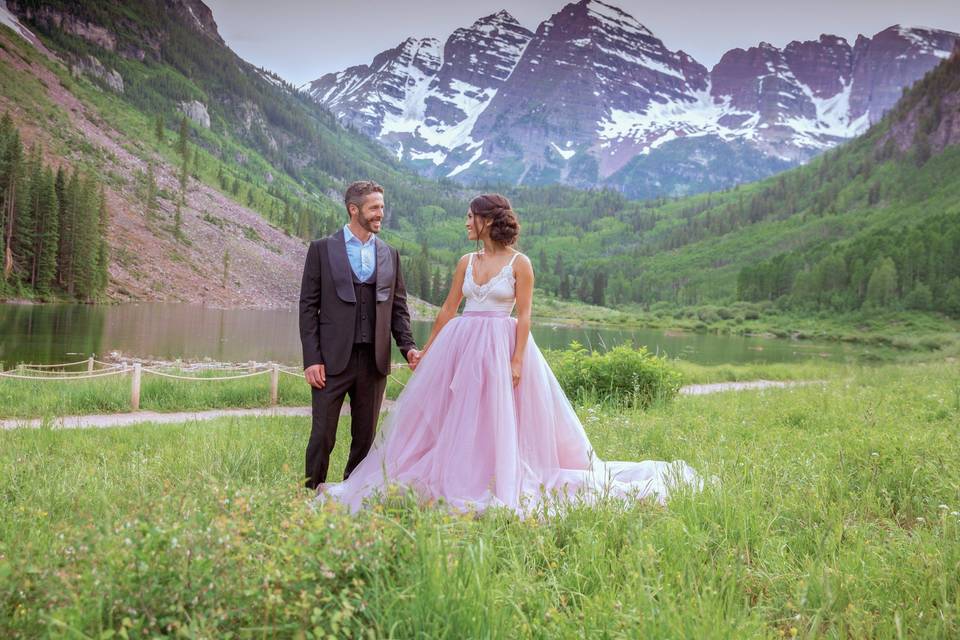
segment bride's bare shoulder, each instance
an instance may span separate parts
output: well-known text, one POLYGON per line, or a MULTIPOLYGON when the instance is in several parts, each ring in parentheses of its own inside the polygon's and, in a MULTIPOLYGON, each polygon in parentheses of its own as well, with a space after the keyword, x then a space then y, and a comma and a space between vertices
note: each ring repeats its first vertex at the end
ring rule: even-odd
POLYGON ((466 267, 470 260, 472 253, 469 253, 462 256, 458 261, 455 268, 455 272, 461 272, 465 271, 466 267))
POLYGON ((514 255, 510 258, 515 272, 525 272, 532 273, 533 270, 532 263, 526 254, 524 254, 518 251, 514 251, 514 255))

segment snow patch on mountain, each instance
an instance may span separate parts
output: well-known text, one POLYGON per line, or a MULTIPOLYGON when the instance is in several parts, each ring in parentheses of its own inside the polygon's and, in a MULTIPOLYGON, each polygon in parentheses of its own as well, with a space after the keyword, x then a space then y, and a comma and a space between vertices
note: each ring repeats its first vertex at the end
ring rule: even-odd
MULTIPOLYGON (((563 149, 559 147, 556 143, 550 141, 550 144, 553 148, 564 160, 568 160, 573 157, 577 152, 573 149, 563 149)), ((568 148, 573 142, 567 142, 568 148)))
MULTIPOLYGON (((756 136, 756 128, 759 121, 759 114, 740 110, 732 106, 729 95, 718 100, 711 97, 709 86, 704 90, 693 92, 690 100, 668 101, 652 101, 647 109, 638 112, 610 109, 608 114, 598 122, 597 135, 601 149, 608 149, 623 141, 632 141, 640 144, 639 153, 645 154, 669 140, 678 137, 691 137, 716 135, 725 140, 752 139, 756 136)), ((613 154, 617 151, 613 149, 608 153, 613 154)))
POLYGON ((37 40, 36 36, 29 30, 21 24, 17 18, 9 11, 5 0, 0 0, 0 23, 8 27, 20 36, 32 44, 34 44, 37 40))
POLYGON ((470 168, 481 156, 483 150, 481 145, 468 161, 458 166, 447 174, 448 179, 454 177, 470 168))
POLYGON ((808 86, 803 84, 799 85, 807 97, 814 105, 817 115, 815 119, 794 117, 782 119, 783 123, 795 131, 794 142, 800 146, 816 149, 825 149, 834 145, 837 139, 844 139, 854 137, 865 132, 870 122, 869 111, 856 118, 851 118, 850 99, 853 86, 852 81, 844 84, 840 92, 829 98, 818 98, 808 86))

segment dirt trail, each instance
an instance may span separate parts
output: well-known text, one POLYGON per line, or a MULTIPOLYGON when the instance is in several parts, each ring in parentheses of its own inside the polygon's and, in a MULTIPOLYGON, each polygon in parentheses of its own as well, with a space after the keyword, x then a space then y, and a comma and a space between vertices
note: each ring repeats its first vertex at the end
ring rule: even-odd
MULTIPOLYGON (((223 417, 310 417, 312 409, 308 406, 302 407, 280 407, 245 409, 226 409, 164 413, 145 411, 126 413, 59 417, 48 422, 52 428, 100 428, 126 426, 144 423, 175 423, 210 420, 223 417)), ((816 381, 774 381, 759 380, 746 382, 728 382, 708 384, 688 385, 680 389, 680 395, 703 395, 722 392, 764 389, 769 388, 783 388, 820 383, 816 381)), ((0 420, 0 429, 7 430, 19 428, 38 428, 44 425, 44 419, 15 419, 0 420)), ((381 411, 389 411, 395 401, 385 399, 381 411)), ((340 415, 349 415, 349 406, 345 403, 340 415)))

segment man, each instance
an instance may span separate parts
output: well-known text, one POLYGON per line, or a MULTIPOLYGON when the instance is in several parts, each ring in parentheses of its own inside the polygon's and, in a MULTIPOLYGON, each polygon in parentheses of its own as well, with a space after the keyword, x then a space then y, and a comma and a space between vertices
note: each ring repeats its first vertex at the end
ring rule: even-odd
POLYGON ((415 368, 420 356, 413 339, 398 251, 375 236, 379 233, 384 213, 383 188, 371 181, 357 181, 348 186, 344 199, 350 222, 332 235, 312 242, 308 249, 301 285, 299 325, 302 345, 305 377, 312 388, 312 428, 306 452, 306 487, 314 489, 326 480, 330 453, 334 447, 340 411, 346 394, 350 396, 351 422, 351 447, 344 474, 344 480, 368 452, 373 442, 390 364, 390 333, 411 366, 415 368))

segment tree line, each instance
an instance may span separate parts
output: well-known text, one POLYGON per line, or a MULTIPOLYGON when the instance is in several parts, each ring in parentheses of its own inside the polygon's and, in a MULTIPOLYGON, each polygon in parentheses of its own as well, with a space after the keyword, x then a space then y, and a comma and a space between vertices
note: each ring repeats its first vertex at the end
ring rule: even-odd
POLYGON ((737 293, 739 299, 748 301, 775 300, 785 296, 788 306, 803 310, 827 310, 842 311, 877 308, 902 308, 938 311, 960 317, 960 212, 935 215, 918 224, 894 233, 890 230, 878 231, 827 251, 783 254, 755 266, 742 268, 738 274, 737 293))
POLYGON ((20 297, 46 299, 65 298, 86 301, 96 300, 105 290, 108 282, 109 253, 106 239, 109 220, 104 189, 93 177, 78 170, 68 172, 62 166, 55 169, 44 164, 40 147, 35 145, 26 151, 10 116, 7 112, 0 120, 0 252, 2 256, 2 277, 0 281, 0 297, 20 297))

